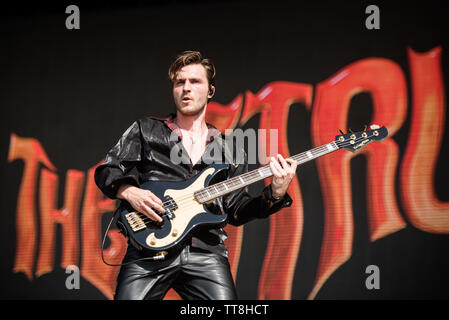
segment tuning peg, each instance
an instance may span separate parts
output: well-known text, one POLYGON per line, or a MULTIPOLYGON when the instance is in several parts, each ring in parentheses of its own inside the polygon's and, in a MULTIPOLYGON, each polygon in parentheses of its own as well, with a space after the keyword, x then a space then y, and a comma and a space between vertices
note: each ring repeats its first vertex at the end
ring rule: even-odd
POLYGON ((354 133, 354 132, 350 127, 348 130, 349 133, 354 133))
POLYGON ((369 126, 365 125, 363 131, 366 131, 368 127, 369 126))
POLYGON ((376 124, 372 124, 370 127, 370 129, 374 130, 375 129, 379 129, 380 127, 380 126, 376 124))
POLYGON ((344 135, 343 131, 340 129, 339 128, 339 132, 343 135, 344 135))

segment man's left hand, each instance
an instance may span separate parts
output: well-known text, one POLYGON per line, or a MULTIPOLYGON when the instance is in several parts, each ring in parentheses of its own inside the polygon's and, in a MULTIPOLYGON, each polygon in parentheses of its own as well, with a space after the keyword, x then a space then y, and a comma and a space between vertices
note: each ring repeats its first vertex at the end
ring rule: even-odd
POLYGON ((271 157, 270 167, 274 175, 271 185, 272 191, 272 195, 277 198, 284 196, 293 178, 296 173, 297 163, 294 159, 285 159, 279 154, 275 157, 271 157))

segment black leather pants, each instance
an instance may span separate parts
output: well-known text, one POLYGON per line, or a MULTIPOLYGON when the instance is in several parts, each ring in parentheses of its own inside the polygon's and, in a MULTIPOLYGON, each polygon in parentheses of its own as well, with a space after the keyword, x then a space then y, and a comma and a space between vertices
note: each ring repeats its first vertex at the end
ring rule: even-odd
MULTIPOLYGON (((164 260, 158 261, 147 260, 129 264, 121 267, 117 280, 117 285, 114 300, 142 300, 146 299, 157 300, 163 299, 168 290, 172 287, 184 300, 232 300, 237 299, 236 291, 230 270, 228 259, 222 255, 186 246, 180 253, 169 256, 164 260)), ((142 257, 140 253, 130 245, 123 262, 133 261, 142 257)))

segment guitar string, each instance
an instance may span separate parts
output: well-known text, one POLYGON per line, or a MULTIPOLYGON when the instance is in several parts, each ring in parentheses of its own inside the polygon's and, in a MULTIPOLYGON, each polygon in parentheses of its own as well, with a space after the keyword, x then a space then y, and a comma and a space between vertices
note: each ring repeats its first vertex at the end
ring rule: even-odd
MULTIPOLYGON (((194 195, 195 194, 188 194, 181 198, 178 198, 176 201, 174 200, 176 204, 179 204, 184 210, 192 208, 203 204, 198 204, 194 195)), ((155 221, 148 217, 144 214, 139 212, 139 217, 144 223, 153 222, 155 221)), ((166 216, 169 214, 165 213, 160 215, 162 217, 166 216)), ((263 168, 264 169, 270 168, 268 166, 263 168)), ((237 190, 244 187, 240 187, 235 190, 237 190)), ((328 150, 326 146, 324 149, 328 150)), ((171 208, 167 208, 170 209, 175 208, 173 207, 171 208)))
MULTIPOLYGON (((186 202, 190 202, 191 200, 195 200, 195 198, 194 194, 188 194, 183 197, 179 198, 177 198, 176 202, 174 199, 164 202, 164 204, 174 205, 172 206, 174 207, 168 207, 167 205, 163 206, 168 209, 172 209, 176 207, 177 204, 183 205, 186 202)), ((325 150, 329 152, 330 152, 327 145, 323 145, 314 149, 315 152, 325 150)), ((237 190, 241 188, 239 184, 235 184, 236 180, 230 181, 233 179, 226 180, 227 184, 231 183, 231 188, 235 186, 239 186, 240 187, 235 190, 237 190)), ((243 179, 247 178, 247 177, 255 174, 255 172, 248 172, 239 176, 243 179)), ((265 167, 260 168, 257 170, 264 170, 269 169, 269 165, 265 167)), ((168 215, 164 213, 159 216, 163 216, 168 215)), ((197 191, 197 193, 202 193, 198 191, 197 191)), ((334 149, 336 150, 331 150, 334 151, 339 149, 334 149)), ((201 194, 204 195, 204 192, 201 194)), ((292 158, 295 157, 294 155, 292 158)), ((258 176, 259 178, 259 173, 258 176)))
MULTIPOLYGON (((236 180, 241 178, 244 179, 248 177, 256 174, 255 172, 270 169, 269 165, 243 174, 233 178, 224 181, 208 187, 204 188, 201 190, 196 191, 197 195, 202 196, 206 196, 206 190, 208 191, 212 191, 213 187, 214 187, 219 184, 225 183, 227 185, 231 184, 230 187, 232 188, 235 186, 240 186, 241 182, 236 180)), ((314 152, 325 150, 330 152, 326 144, 315 149, 314 150, 313 148, 314 152)), ((174 201, 175 200, 169 200, 165 202, 162 203, 164 204, 168 204, 174 201)), ((183 200, 181 196, 176 203, 177 203, 183 200)), ((290 157, 293 158, 300 155, 299 154, 295 156, 290 157)), ((260 174, 258 172, 257 175, 259 178, 260 174)), ((335 149, 331 151, 335 151, 339 149, 335 149)), ((188 198, 191 196, 189 195, 186 197, 188 198)), ((235 191, 234 189, 230 192, 235 191)))
MULTIPOLYGON (((231 184, 231 189, 235 186, 239 186, 236 190, 240 188, 240 183, 234 184, 237 182, 236 178, 240 178, 244 179, 251 175, 255 175, 255 171, 264 171, 271 170, 269 166, 264 167, 260 168, 233 178, 227 180, 221 183, 231 184)), ((162 204, 166 205, 173 204, 175 207, 177 203, 181 204, 185 200, 190 201, 192 195, 190 194, 185 196, 177 199, 176 204, 173 199, 167 201, 162 204)), ((216 186, 212 185, 201 190, 196 191, 196 196, 205 198, 209 197, 205 194, 210 191, 213 192, 211 188, 216 186)), ((325 153, 338 150, 339 149, 333 150, 328 150, 328 144, 312 149, 316 152, 320 152, 323 150, 329 151, 325 153)), ((291 157, 292 158, 298 158, 298 162, 304 159, 309 159, 301 153, 291 157)), ((348 146, 352 143, 346 141, 344 142, 340 142, 341 147, 339 148, 348 146)), ((368 137, 362 137, 356 138, 354 144, 359 141, 368 138, 368 137)), ((235 191, 234 189, 230 192, 235 191)), ((216 184, 219 185, 220 183, 216 184)))
MULTIPOLYGON (((178 198, 176 203, 174 199, 167 201, 163 203, 167 209, 171 209, 175 208, 177 204, 181 205, 186 202, 190 202, 191 200, 195 200, 195 194, 189 194, 182 197, 178 198), (173 205, 173 207, 168 207, 168 205, 173 205)), ((204 192, 205 189, 209 188, 210 192, 213 186, 209 186, 200 191, 196 191, 197 195, 201 197, 206 196, 204 192)), ((315 152, 323 150, 328 150, 329 152, 332 151, 328 149, 328 144, 316 148, 312 150, 316 151, 315 152)), ((299 156, 298 162, 306 158, 303 153, 290 157, 293 158, 298 158, 299 156)), ((340 148, 348 146, 352 143, 346 141, 344 142, 340 142, 340 148)), ((251 171, 241 175, 240 177, 244 178, 255 173, 255 172, 251 171)), ((366 139, 373 136, 361 137, 354 139, 354 144, 360 140, 366 139)), ((271 167, 268 166, 257 169, 258 170, 264 170, 269 169, 271 167)), ((226 181, 226 183, 233 183, 237 181, 230 181, 233 179, 230 179, 226 181)), ((330 143, 336 143, 338 148, 338 144, 334 141, 330 143)), ((164 216, 168 214, 160 214, 164 216)), ((241 189, 240 187, 235 190, 241 189)), ((334 152, 339 149, 335 149, 334 152)), ((234 189, 230 192, 235 191, 234 189)))
MULTIPOLYGON (((194 194, 189 194, 180 198, 176 201, 172 199, 163 203, 164 207, 170 210, 175 208, 179 204, 183 206, 183 208, 189 208, 188 203, 193 200, 197 200, 194 194), (166 207, 169 205, 173 205, 173 207, 166 207)), ((340 147, 336 141, 314 148, 314 152, 325 150, 330 151, 326 153, 338 150, 338 149, 332 150, 328 150, 328 144, 335 143, 339 149, 340 149, 350 145, 354 145, 356 142, 375 136, 373 135, 365 137, 360 137, 355 139, 353 144, 350 143, 351 140, 348 141, 340 142, 340 147)), ((272 169, 268 166, 263 167, 241 175, 238 177, 246 177, 249 175, 253 175, 257 170, 261 170, 272 169)), ((309 159, 303 154, 309 151, 295 155, 290 158, 300 158, 296 161, 298 162, 304 159, 309 159)), ((141 212, 136 212, 143 215, 143 217, 140 217, 145 223, 149 220, 154 221, 141 212)), ((196 193, 200 193, 200 196, 205 196, 204 191, 208 187, 210 191, 212 186, 209 186, 200 191, 196 191, 196 193)), ((169 214, 165 213, 159 216, 163 217, 169 214)), ((194 207, 199 205, 195 203, 190 206, 194 207)), ((228 179, 226 183, 229 183, 231 179, 228 179)), ((244 187, 240 187, 235 190, 237 190, 244 187)))
MULTIPOLYGON (((323 145, 314 149, 311 149, 315 152, 319 152, 320 154, 322 150, 328 151, 324 154, 334 151, 338 150, 339 149, 329 150, 328 149, 328 145, 334 143, 336 144, 338 148, 343 148, 347 146, 351 145, 350 141, 340 142, 340 147, 338 147, 338 142, 334 141, 325 145, 323 145)), ((264 171, 271 170, 269 166, 266 166, 252 171, 245 174, 241 175, 241 177, 246 177, 249 175, 254 175, 256 171, 264 171)), ((205 188, 201 190, 197 191, 197 195, 201 196, 202 197, 209 197, 205 194, 205 190, 213 192, 212 189, 215 186, 213 185, 205 188)), ((297 162, 300 162, 302 160, 308 159, 310 158, 304 155, 308 152, 304 152, 291 157, 289 158, 298 158, 297 162)), ((367 134, 367 137, 361 137, 354 139, 354 144, 359 141, 363 140, 371 137, 375 135, 368 136, 367 134)), ((231 179, 224 181, 228 184, 231 179)), ((238 178, 239 177, 235 177, 234 179, 238 178)))

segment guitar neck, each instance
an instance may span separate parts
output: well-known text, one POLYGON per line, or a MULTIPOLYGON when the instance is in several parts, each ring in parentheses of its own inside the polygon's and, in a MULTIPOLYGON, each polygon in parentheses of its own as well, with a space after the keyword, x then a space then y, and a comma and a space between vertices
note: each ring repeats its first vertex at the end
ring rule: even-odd
MULTIPOLYGON (((267 165, 232 178, 209 186, 195 192, 195 198, 201 203, 206 203, 212 201, 217 198, 239 189, 257 182, 273 175, 273 174, 269 165, 267 165)), ((317 147, 305 152, 300 153, 289 158, 295 160, 300 165, 307 162, 327 154, 335 151, 339 149, 338 145, 333 140, 333 142, 317 147)))

